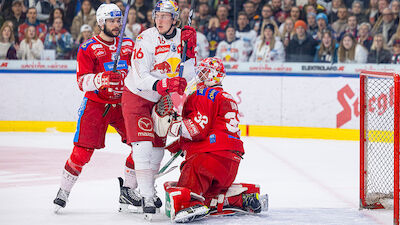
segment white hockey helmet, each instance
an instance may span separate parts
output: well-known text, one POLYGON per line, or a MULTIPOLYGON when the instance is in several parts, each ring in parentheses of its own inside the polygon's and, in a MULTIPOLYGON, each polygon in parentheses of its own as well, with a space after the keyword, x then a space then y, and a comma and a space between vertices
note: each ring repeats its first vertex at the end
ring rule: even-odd
POLYGON ((120 9, 116 4, 111 3, 109 4, 103 4, 97 9, 96 16, 97 22, 99 26, 101 26, 105 24, 105 20, 107 19, 122 18, 122 13, 120 9))
POLYGON ((177 3, 173 0, 159 0, 156 4, 153 10, 152 14, 152 18, 155 19, 156 12, 164 12, 171 13, 173 19, 177 19, 179 16, 179 8, 177 3))
POLYGON ((223 62, 220 58, 213 57, 209 57, 202 60, 199 64, 196 69, 197 79, 203 84, 208 87, 221 84, 222 81, 226 75, 226 72, 224 67, 223 62))

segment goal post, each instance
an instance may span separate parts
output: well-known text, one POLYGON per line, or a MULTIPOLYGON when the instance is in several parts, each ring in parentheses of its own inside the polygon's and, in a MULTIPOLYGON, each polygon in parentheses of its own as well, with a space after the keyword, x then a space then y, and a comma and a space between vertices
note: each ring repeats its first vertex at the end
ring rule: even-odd
POLYGON ((400 83, 399 74, 394 73, 371 71, 362 71, 360 75, 360 209, 393 209, 393 216, 394 224, 399 225, 399 147, 400 83))

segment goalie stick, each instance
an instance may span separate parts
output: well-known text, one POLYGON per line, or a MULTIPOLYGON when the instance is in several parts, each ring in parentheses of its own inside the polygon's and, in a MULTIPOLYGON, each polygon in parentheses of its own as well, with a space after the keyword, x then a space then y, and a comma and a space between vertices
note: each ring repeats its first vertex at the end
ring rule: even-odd
MULTIPOLYGON (((127 20, 128 15, 131 3, 131 0, 128 0, 127 6, 126 7, 121 30, 119 37, 118 45, 117 50, 115 54, 115 58, 113 66, 113 72, 115 72, 117 71, 117 67, 120 56, 120 52, 121 52, 123 38, 127 20)), ((111 104, 107 104, 104 113, 101 115, 104 117, 106 116, 111 106, 111 104)))

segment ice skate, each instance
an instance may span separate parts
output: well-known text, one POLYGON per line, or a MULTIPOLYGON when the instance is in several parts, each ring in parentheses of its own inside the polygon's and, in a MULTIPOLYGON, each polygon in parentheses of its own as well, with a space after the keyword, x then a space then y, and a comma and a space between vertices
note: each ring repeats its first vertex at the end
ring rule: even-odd
POLYGON ((242 195, 243 201, 243 205, 242 205, 244 209, 250 212, 256 213, 260 213, 262 209, 262 205, 259 199, 259 194, 257 193, 250 193, 248 194, 244 194, 242 195))
POLYGON ((55 205, 54 212, 57 213, 60 209, 65 207, 68 200, 68 195, 69 197, 70 192, 68 192, 60 188, 58 192, 56 197, 53 202, 55 205))
POLYGON ((120 187, 120 191, 119 204, 120 202, 119 211, 122 212, 128 212, 141 213, 142 211, 142 200, 140 195, 137 190, 129 188, 130 187, 123 187, 123 179, 120 177, 118 177, 120 187))
POLYGON ((259 198, 259 200, 261 204, 261 211, 268 211, 268 206, 269 208, 268 201, 268 194, 263 194, 265 195, 260 195, 259 198))
POLYGON ((176 215, 174 219, 174 222, 179 223, 184 223, 191 222, 197 220, 199 220, 207 216, 209 211, 209 208, 206 206, 199 204, 179 211, 176 215))
POLYGON ((145 218, 145 219, 151 221, 153 216, 156 212, 156 207, 154 202, 154 198, 153 197, 147 198, 143 197, 142 200, 143 214, 144 212, 145 218))

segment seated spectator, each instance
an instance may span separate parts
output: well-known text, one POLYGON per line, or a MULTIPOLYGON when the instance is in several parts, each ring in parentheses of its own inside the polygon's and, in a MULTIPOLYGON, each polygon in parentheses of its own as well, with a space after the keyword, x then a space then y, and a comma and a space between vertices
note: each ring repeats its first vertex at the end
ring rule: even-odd
POLYGON ((197 18, 199 22, 198 23, 198 28, 200 32, 204 32, 207 26, 208 26, 208 22, 211 17, 210 13, 209 12, 209 7, 207 3, 200 3, 198 7, 198 13, 196 14, 196 18, 197 18))
POLYGON ((54 20, 53 26, 49 29, 49 33, 46 35, 44 45, 45 49, 52 49, 56 50, 56 59, 70 59, 71 57, 71 53, 73 42, 72 36, 71 35, 67 30, 63 28, 63 24, 62 19, 58 18, 54 20))
POLYGON ((145 27, 145 29, 147 29, 155 26, 155 22, 153 18, 152 17, 152 10, 148 10, 146 14, 146 21, 144 25, 145 27))
POLYGON ((337 52, 339 45, 337 44, 335 39, 333 35, 330 31, 326 31, 322 33, 322 39, 320 45, 317 46, 315 55, 314 60, 314 62, 335 63, 337 63, 337 52))
MULTIPOLYGON (((243 4, 243 8, 245 13, 246 14, 249 21, 249 25, 251 29, 255 29, 254 28, 256 24, 260 19, 260 15, 257 14, 257 8, 256 8, 254 3, 253 2, 248 0, 243 4)), ((218 15, 218 10, 217 13, 217 17, 221 20, 219 21, 223 21, 218 15)), ((222 27, 221 27, 221 28, 225 29, 222 27)), ((228 13, 228 10, 227 11, 228 13)))
POLYGON ((66 19, 65 18, 63 9, 59 8, 55 8, 50 14, 48 22, 48 27, 51 27, 53 23, 55 18, 61 18, 64 24, 65 24, 66 19))
POLYGON ((282 10, 282 1, 280 0, 271 0, 270 3, 270 4, 272 7, 274 17, 277 18, 277 14, 281 12, 282 10))
POLYGON ((296 33, 296 34, 292 40, 291 39, 288 46, 286 49, 286 61, 289 62, 312 62, 314 58, 317 42, 309 35, 307 35, 307 26, 305 22, 301 20, 296 21, 294 28, 296 33))
POLYGON ((333 30, 329 25, 328 21, 328 17, 323 13, 319 13, 316 17, 318 29, 316 37, 314 39, 318 41, 321 41, 322 39, 322 35, 325 31, 329 31, 335 38, 335 35, 333 30))
POLYGON ((384 39, 384 36, 381 34, 376 34, 374 37, 373 44, 368 54, 367 63, 373 63, 377 64, 386 63, 391 63, 392 57, 392 55, 388 48, 384 39))
POLYGON ((352 5, 351 11, 352 15, 356 16, 356 20, 358 24, 365 23, 363 22, 368 22, 368 19, 363 10, 363 2, 357 0, 353 2, 352 5))
POLYGON ((14 46, 14 40, 13 29, 7 24, 3 24, 1 28, 0 29, 0 59, 9 59, 7 60, 13 59, 17 59, 16 50, 16 48, 14 46))
POLYGON ((237 20, 237 24, 236 37, 242 40, 245 44, 245 48, 248 49, 249 55, 251 53, 253 46, 255 43, 257 36, 257 34, 255 30, 251 29, 249 25, 249 21, 245 13, 240 11, 237 20))
POLYGON ((56 8, 62 8, 62 2, 61 2, 57 0, 39 0, 41 1, 37 1, 36 7, 37 11, 37 19, 41 22, 47 23, 48 20, 50 16, 50 13, 56 8))
POLYGON ((284 47, 280 39, 275 37, 275 33, 276 27, 272 24, 267 24, 264 28, 260 38, 256 43, 252 54, 249 61, 252 62, 284 62, 285 58, 285 54, 284 47))
POLYGON ((41 54, 44 48, 42 41, 37 37, 36 28, 33 26, 29 26, 26 30, 25 37, 21 42, 17 51, 17 56, 19 59, 26 60, 40 60, 41 58, 41 54))
POLYGON ((317 39, 318 27, 316 20, 316 14, 313 12, 311 12, 307 14, 307 23, 308 27, 307 31, 309 35, 310 35, 315 39, 317 39))
POLYGON ((391 62, 393 64, 400 64, 400 39, 394 39, 393 42, 393 54, 391 62))
POLYGON ((146 5, 144 0, 135 0, 133 5, 130 7, 136 9, 138 19, 137 17, 137 19, 139 23, 145 23, 150 21, 148 21, 148 17, 147 15, 149 10, 153 10, 147 7, 149 6, 146 5))
POLYGON ((91 26, 93 28, 96 22, 96 13, 94 9, 93 9, 91 5, 90 0, 84 0, 82 3, 81 9, 80 11, 74 18, 70 29, 73 39, 77 38, 80 32, 80 29, 83 24, 87 24, 91 26))
POLYGON ((373 26, 374 26, 378 19, 379 15, 378 4, 378 0, 370 0, 369 4, 369 8, 367 9, 365 13, 367 18, 368 18, 368 22, 373 26))
POLYGON ((399 16, 400 12, 400 2, 397 0, 392 0, 390 3, 390 7, 389 7, 392 11, 395 23, 398 24, 399 24, 400 20, 399 16))
POLYGON ((221 41, 218 45, 215 56, 222 59, 225 62, 247 62, 249 57, 248 53, 248 49, 246 49, 244 41, 240 39, 235 37, 235 31, 234 27, 230 26, 226 29, 226 40, 221 41))
POLYGON ((126 25, 125 33, 126 37, 130 38, 134 41, 135 41, 137 37, 141 32, 145 30, 145 27, 141 24, 136 22, 137 16, 136 11, 134 8, 130 8, 128 14, 128 21, 126 25))
POLYGON ((26 18, 26 14, 22 12, 23 6, 22 0, 14 0, 12 3, 12 5, 11 10, 9 14, 5 16, 5 19, 11 21, 13 25, 13 32, 17 42, 19 41, 18 36, 18 27, 25 22, 26 18))
POLYGON ((274 21, 273 13, 272 8, 269 4, 266 4, 262 7, 260 20, 257 21, 254 26, 254 29, 257 33, 259 35, 261 31, 261 27, 265 26, 265 25, 274 21))
POLYGON ((361 44, 362 45, 369 51, 372 45, 373 39, 373 38, 370 33, 371 25, 368 23, 361 23, 358 29, 357 43, 361 44))
POLYGON ((338 19, 338 15, 337 15, 339 7, 344 4, 343 3, 342 0, 332 0, 331 4, 328 4, 328 10, 327 15, 329 22, 330 25, 338 19))
POLYGON ((341 40, 343 35, 346 33, 350 33, 353 37, 357 37, 358 35, 357 24, 357 17, 353 15, 352 15, 348 17, 347 21, 347 25, 345 29, 339 36, 338 40, 341 40))
POLYGON ((374 26, 371 32, 374 34, 382 33, 385 38, 386 41, 390 40, 390 39, 395 32, 396 34, 397 25, 399 24, 395 24, 395 23, 391 9, 387 8, 385 8, 382 13, 381 19, 378 19, 378 21, 374 26))
POLYGON ((350 34, 345 34, 342 39, 338 50, 338 62, 341 63, 366 63, 367 61, 368 52, 366 48, 365 48, 361 45, 357 43, 354 37, 350 34))
POLYGON ((226 5, 218 5, 216 13, 216 17, 217 17, 219 21, 219 25, 223 32, 225 36, 225 31, 226 27, 232 22, 228 19, 229 11, 228 6, 226 5))
POLYGON ((205 34, 209 43, 210 57, 214 57, 215 56, 217 47, 219 42, 225 39, 225 35, 224 30, 220 27, 219 20, 217 17, 212 17, 209 22, 208 28, 206 29, 205 34))
POLYGON ((284 22, 280 27, 279 30, 281 34, 281 39, 285 48, 288 46, 290 41, 293 37, 295 33, 294 28, 294 22, 292 18, 290 17, 289 17, 285 20, 285 24, 284 22), (282 26, 282 31, 281 29, 282 26))
POLYGON ((209 45, 208 41, 206 37, 203 33, 199 31, 198 27, 199 21, 198 23, 198 19, 193 19, 192 22, 191 26, 196 29, 197 48, 197 53, 196 58, 198 63, 199 62, 203 59, 208 57, 209 55, 209 45))
POLYGON ((37 18, 37 15, 36 8, 33 7, 28 9, 27 14, 26 13, 27 18, 26 22, 22 24, 18 27, 18 31, 19 41, 22 41, 24 38, 25 33, 26 29, 30 26, 34 26, 36 29, 37 34, 39 39, 41 39, 43 43, 47 31, 47 27, 44 23, 40 23, 36 18, 37 18))
POLYGON ((347 25, 347 8, 344 6, 340 6, 337 14, 338 18, 331 26, 334 31, 335 32, 337 36, 336 38, 339 38, 339 36, 345 29, 347 25))
POLYGON ((301 11, 299 7, 295 6, 293 6, 290 11, 290 17, 294 20, 292 21, 296 21, 302 19, 301 11))

